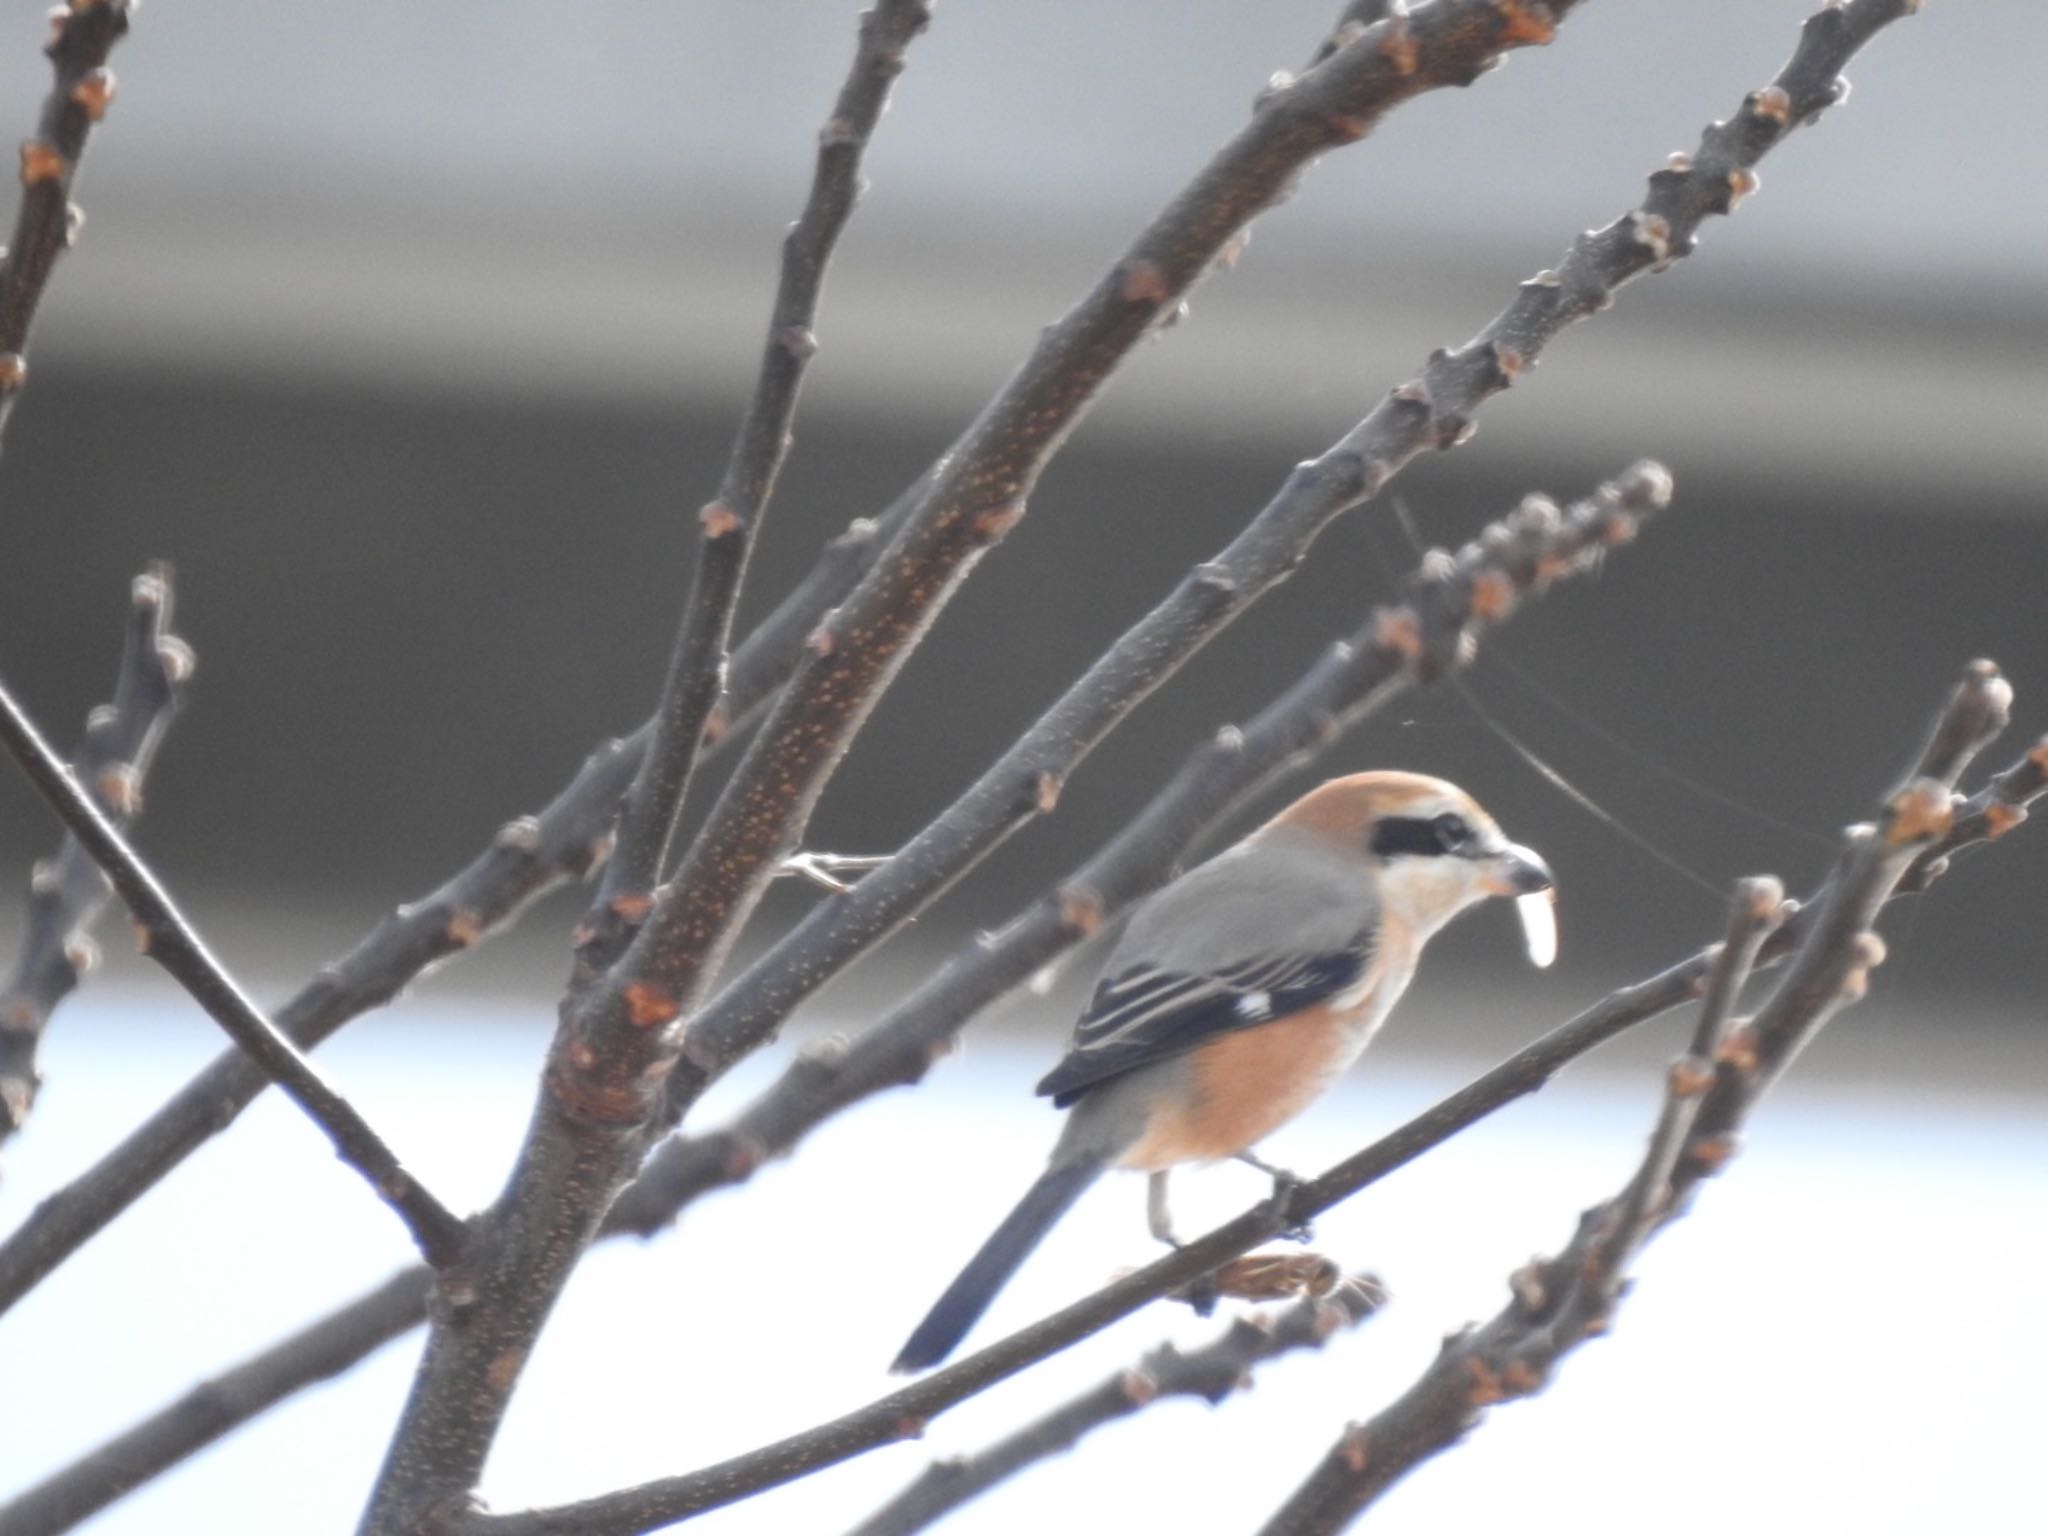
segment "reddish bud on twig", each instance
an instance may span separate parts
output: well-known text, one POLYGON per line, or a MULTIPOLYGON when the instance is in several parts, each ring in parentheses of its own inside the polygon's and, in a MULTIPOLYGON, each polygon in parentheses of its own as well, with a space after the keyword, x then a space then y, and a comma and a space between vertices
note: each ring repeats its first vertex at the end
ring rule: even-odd
POLYGON ((1724 1065, 1742 1076, 1753 1075, 1759 1068, 1758 1041, 1755 1032, 1746 1021, 1733 1026, 1715 1051, 1716 1064, 1724 1065))
POLYGON ((1523 0, 1496 0, 1496 9, 1508 23, 1502 41, 1508 45, 1546 44, 1553 40, 1556 30, 1555 17, 1546 4, 1527 3, 1523 0))
POLYGON ((698 518, 705 537, 714 540, 740 533, 743 525, 738 515, 723 500, 715 500, 701 507, 698 518))
POLYGON ((24 186, 31 187, 61 180, 67 169, 64 159, 53 145, 41 140, 26 140, 20 146, 20 179, 24 186))
POLYGON ((1707 1175, 1717 1174, 1732 1158, 1738 1149, 1737 1139, 1731 1135, 1717 1135, 1699 1139, 1687 1149, 1688 1158, 1707 1175))
POLYGON ((1953 824, 1953 803, 1951 793, 1933 780, 1918 780, 1900 791, 1888 802, 1884 839, 1888 846, 1899 847, 1912 842, 1930 840, 1944 835, 1953 824))
POLYGON ((1984 835, 1988 841, 1998 838, 2028 818, 2026 808, 1995 802, 1986 807, 1982 815, 1984 826, 1984 835))
POLYGON ((680 1005, 674 996, 651 982, 631 982, 621 993, 626 1006, 628 1020, 635 1028, 646 1029, 666 1024, 674 1020, 680 1012, 680 1005))
POLYGON ((83 109, 90 121, 97 122, 102 119, 108 106, 116 95, 116 83, 112 72, 104 67, 98 67, 86 73, 74 86, 70 94, 71 101, 83 109))
POLYGON ((645 920, 653 905, 652 895, 647 892, 621 892, 610 901, 608 909, 625 923, 636 926, 645 920))
POLYGON ((1753 114, 1782 126, 1790 126, 1791 100, 1789 94, 1779 86, 1771 85, 1756 92, 1746 99, 1745 104, 1753 114))
POLYGON ((1170 296, 1170 288, 1159 266, 1150 260, 1135 259, 1125 266, 1120 293, 1127 302, 1155 304, 1162 302, 1170 296))
POLYGON ((1688 1055, 1673 1062, 1668 1072, 1668 1090, 1673 1098, 1693 1098, 1704 1094, 1714 1083, 1715 1075, 1710 1065, 1688 1055))
POLYGON ((1490 568, 1481 570, 1473 579, 1470 592, 1469 611, 1473 617, 1491 623, 1498 623, 1510 615, 1514 608, 1516 593, 1512 580, 1499 571, 1490 568))
POLYGON ((1504 1401, 1509 1394, 1501 1377, 1487 1362, 1475 1355, 1467 1358, 1464 1363, 1469 1379, 1467 1401, 1472 1408, 1482 1408, 1504 1401))
POLYGON ((1405 606, 1378 608, 1373 617, 1373 639, 1376 647, 1393 651, 1412 664, 1421 658, 1424 647, 1421 627, 1413 610, 1405 606))
POLYGON ((1398 13, 1387 19, 1384 34, 1376 46, 1378 55, 1389 63, 1400 76, 1409 76, 1415 73, 1419 63, 1419 49, 1414 37, 1413 26, 1406 15, 1398 13))

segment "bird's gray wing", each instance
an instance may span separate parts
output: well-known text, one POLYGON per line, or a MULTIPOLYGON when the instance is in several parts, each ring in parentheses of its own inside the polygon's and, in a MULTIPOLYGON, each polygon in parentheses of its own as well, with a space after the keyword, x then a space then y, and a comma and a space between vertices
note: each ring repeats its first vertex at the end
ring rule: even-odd
POLYGON ((1251 959, 1210 971, 1181 971, 1141 965, 1103 979, 1079 1022, 1068 1054, 1037 1088, 1063 1107, 1103 1081, 1183 1053, 1206 1040, 1315 1006, 1358 984, 1372 958, 1363 945, 1314 954, 1294 954, 1251 959))
POLYGON ((1063 1106, 1100 1082, 1185 1052, 1208 1038, 1259 1024, 1326 1000, 1357 984, 1370 961, 1378 914, 1371 885, 1360 879, 1355 866, 1312 841, 1263 834, 1238 845, 1183 876, 1140 906, 1104 968, 1104 976, 1077 1025, 1067 1055, 1037 1088, 1063 1106))

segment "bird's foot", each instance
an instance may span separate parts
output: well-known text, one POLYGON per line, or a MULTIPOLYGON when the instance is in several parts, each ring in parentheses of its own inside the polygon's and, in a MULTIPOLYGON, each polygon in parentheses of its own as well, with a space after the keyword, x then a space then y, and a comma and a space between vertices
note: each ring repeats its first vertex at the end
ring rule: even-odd
MULTIPOLYGON (((1298 1195, 1305 1187, 1306 1181, 1292 1172, 1281 1169, 1267 1169, 1272 1178, 1272 1190, 1268 1200, 1273 1209, 1284 1218, 1298 1195)), ((1304 1244, 1313 1240, 1313 1226, 1309 1220, 1301 1220, 1286 1227, 1278 1235, 1284 1240, 1304 1244)))
POLYGON ((1176 1294, 1187 1302, 1198 1316, 1206 1318, 1213 1314, 1220 1295, 1216 1273, 1212 1272, 1193 1279, 1176 1294))

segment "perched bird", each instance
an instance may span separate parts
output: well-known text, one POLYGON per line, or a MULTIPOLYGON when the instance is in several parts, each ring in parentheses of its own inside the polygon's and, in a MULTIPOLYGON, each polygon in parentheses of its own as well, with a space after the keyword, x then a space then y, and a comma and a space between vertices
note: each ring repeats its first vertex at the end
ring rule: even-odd
POLYGON ((1237 1158, 1281 1178, 1251 1150, 1328 1088, 1361 1053, 1409 983, 1426 940, 1458 913, 1489 896, 1518 896, 1532 960, 1546 966, 1555 952, 1550 870, 1534 852, 1510 843, 1473 798, 1445 780, 1383 770, 1328 780, 1228 849, 1142 902, 1111 955, 1064 1058, 1037 1088, 1071 1113, 1046 1169, 919 1324, 893 1364, 902 1373, 934 1366, 951 1352, 1033 1248, 1093 1181, 1110 1166, 1149 1172, 1148 1215, 1153 1236, 1174 1243, 1165 1195, 1168 1170, 1181 1163, 1237 1158))

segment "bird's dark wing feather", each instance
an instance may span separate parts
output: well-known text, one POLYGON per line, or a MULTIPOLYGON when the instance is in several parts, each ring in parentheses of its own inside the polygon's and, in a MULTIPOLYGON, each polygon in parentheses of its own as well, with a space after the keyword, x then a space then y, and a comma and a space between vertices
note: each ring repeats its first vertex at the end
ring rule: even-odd
POLYGON ((1206 972, 1171 971, 1139 966, 1102 980, 1077 1025, 1069 1052, 1036 1089, 1064 1107, 1092 1087, 1137 1068, 1174 1057, 1215 1036, 1255 1026, 1319 1004, 1358 984, 1371 958, 1366 948, 1354 947, 1317 954, 1260 958, 1206 972))

